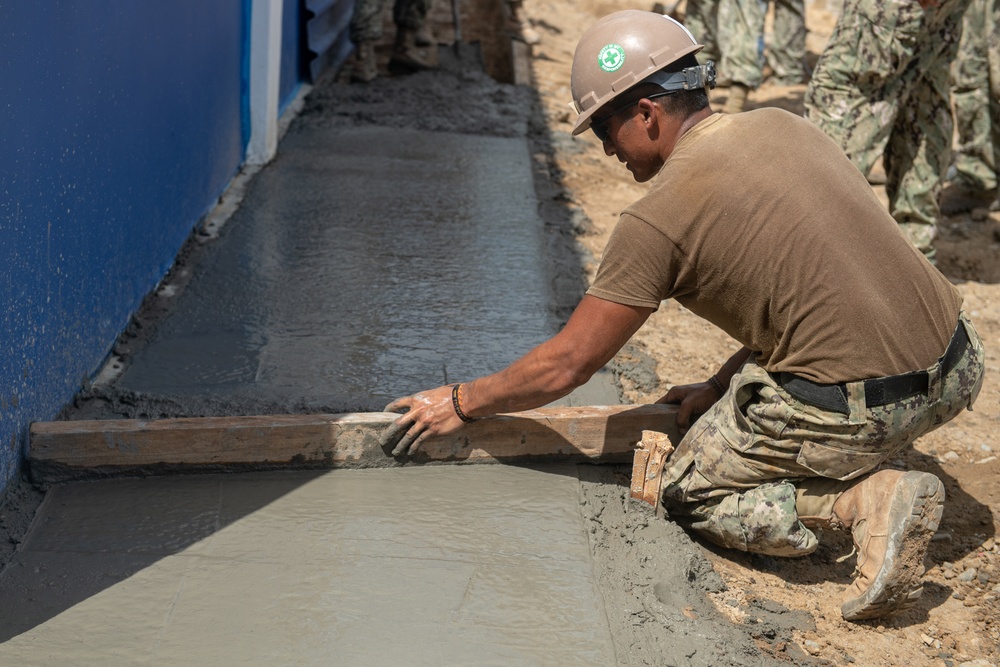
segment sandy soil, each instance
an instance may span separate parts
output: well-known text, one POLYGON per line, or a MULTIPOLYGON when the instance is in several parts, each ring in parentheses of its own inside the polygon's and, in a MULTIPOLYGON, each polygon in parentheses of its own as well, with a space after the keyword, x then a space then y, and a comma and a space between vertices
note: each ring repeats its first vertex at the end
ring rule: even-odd
MULTIPOLYGON (((811 557, 800 560, 783 560, 708 549, 714 567, 726 584, 726 591, 708 594, 735 623, 754 624, 754 601, 774 601, 813 619, 794 635, 800 649, 832 665, 995 665, 1000 658, 1000 541, 996 537, 1000 519, 1000 462, 992 436, 1000 413, 1000 392, 993 378, 998 369, 997 350, 1000 340, 1000 217, 981 210, 944 221, 938 242, 939 266, 962 290, 967 308, 987 344, 988 377, 974 410, 920 440, 892 466, 930 471, 944 479, 949 498, 940 530, 928 551, 925 592, 917 608, 888 622, 845 623, 840 617, 840 593, 851 580, 854 558, 840 564, 837 559, 851 550, 850 540, 842 534, 824 534, 822 548, 811 557)), ((590 220, 579 240, 593 259, 587 268, 591 279, 604 244, 621 210, 645 192, 617 162, 606 157, 591 134, 572 140, 568 82, 573 51, 579 35, 598 17, 633 5, 605 0, 525 0, 526 34, 539 38, 532 48, 531 70, 553 140, 552 172, 558 174, 571 202, 590 220)), ((640 403, 655 400, 671 385, 704 380, 739 346, 734 341, 676 304, 666 302, 618 357, 626 401, 640 403)), ((814 63, 835 24, 839 2, 808 2, 809 54, 814 63)), ((771 105, 801 113, 805 86, 779 87, 766 83, 750 96, 749 108, 771 105)), ((717 89, 711 99, 716 106, 725 102, 726 89, 717 89)))

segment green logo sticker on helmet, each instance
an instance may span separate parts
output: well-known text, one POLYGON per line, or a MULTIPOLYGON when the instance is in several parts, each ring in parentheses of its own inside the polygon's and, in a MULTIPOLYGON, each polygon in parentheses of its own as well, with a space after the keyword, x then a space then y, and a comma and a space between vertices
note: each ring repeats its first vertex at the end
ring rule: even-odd
POLYGON ((602 48, 598 56, 598 62, 601 69, 606 72, 614 72, 621 68, 624 63, 625 57, 625 52, 623 48, 617 44, 611 43, 602 48))

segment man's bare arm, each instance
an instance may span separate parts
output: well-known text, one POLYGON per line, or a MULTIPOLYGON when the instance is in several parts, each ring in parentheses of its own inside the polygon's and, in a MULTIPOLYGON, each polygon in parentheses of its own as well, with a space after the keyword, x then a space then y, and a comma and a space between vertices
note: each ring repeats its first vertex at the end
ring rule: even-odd
MULTIPOLYGON (((560 332, 499 372, 461 385, 461 411, 470 418, 536 408, 563 397, 585 382, 611 359, 648 318, 654 309, 622 305, 591 296, 585 296, 560 332)), ((392 453, 413 452, 424 437, 451 433, 463 424, 455 409, 452 386, 445 386, 394 400, 386 409, 390 411, 407 411, 395 424, 402 436, 392 453)))

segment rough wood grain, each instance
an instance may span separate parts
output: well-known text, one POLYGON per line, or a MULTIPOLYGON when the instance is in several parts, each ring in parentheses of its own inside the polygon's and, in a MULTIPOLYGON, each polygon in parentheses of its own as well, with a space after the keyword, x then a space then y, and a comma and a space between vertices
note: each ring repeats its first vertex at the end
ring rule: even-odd
POLYGON ((674 450, 677 433, 671 434, 657 430, 643 430, 641 439, 635 447, 630 492, 632 498, 646 503, 655 508, 657 516, 662 516, 663 512, 661 497, 664 482, 663 473, 667 460, 674 450))

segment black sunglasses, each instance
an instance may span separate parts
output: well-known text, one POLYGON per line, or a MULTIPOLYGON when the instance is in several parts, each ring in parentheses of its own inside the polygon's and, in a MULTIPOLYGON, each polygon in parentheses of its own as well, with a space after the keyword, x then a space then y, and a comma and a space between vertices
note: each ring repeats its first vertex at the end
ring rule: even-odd
POLYGON ((591 122, 591 129, 602 144, 606 142, 609 136, 609 132, 608 123, 617 115, 637 104, 642 99, 652 99, 670 95, 678 91, 667 91, 645 96, 615 108, 600 120, 595 120, 591 122))

